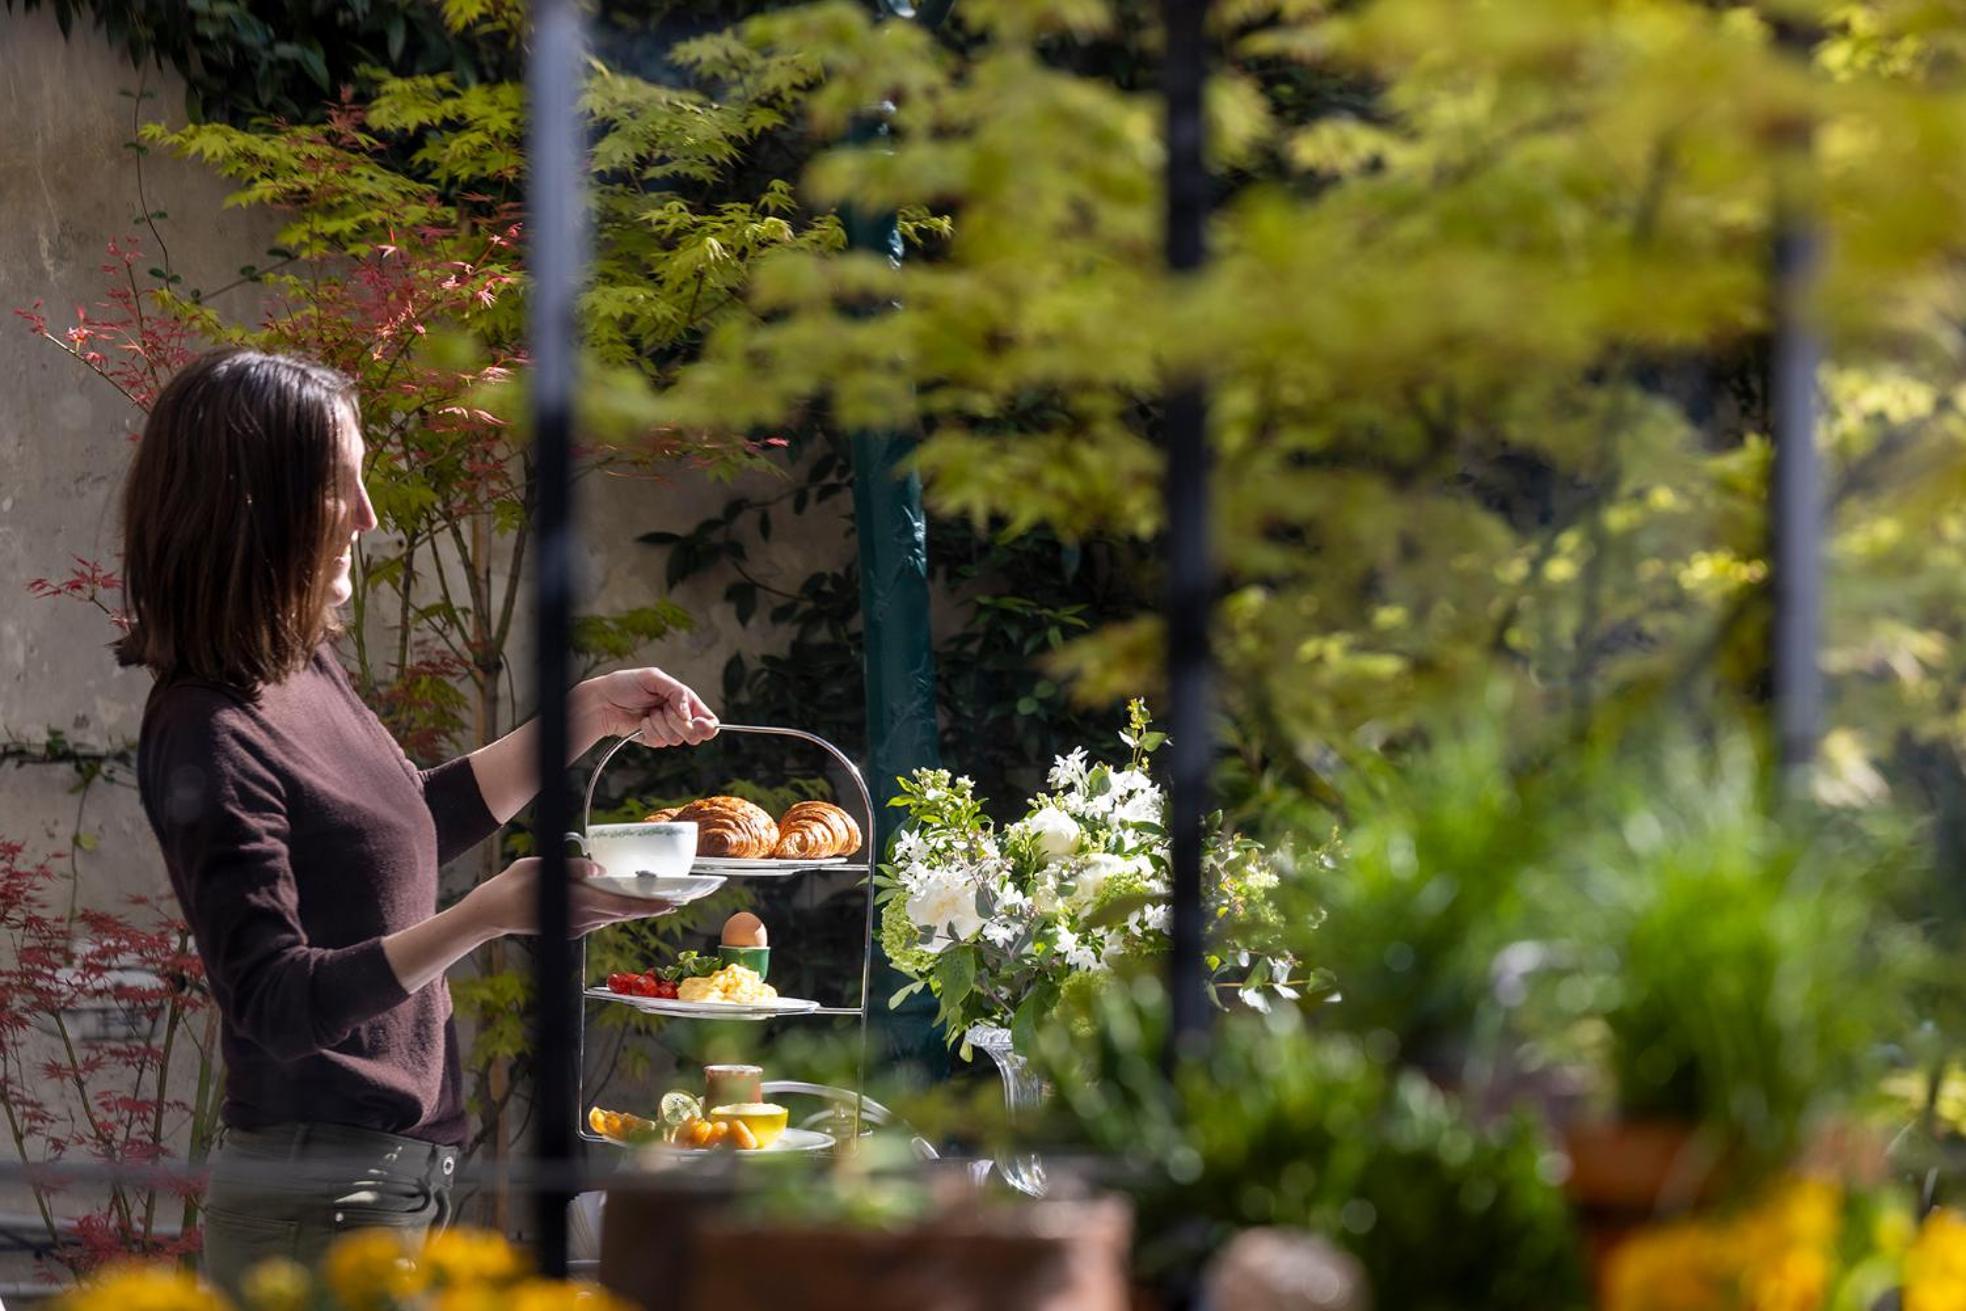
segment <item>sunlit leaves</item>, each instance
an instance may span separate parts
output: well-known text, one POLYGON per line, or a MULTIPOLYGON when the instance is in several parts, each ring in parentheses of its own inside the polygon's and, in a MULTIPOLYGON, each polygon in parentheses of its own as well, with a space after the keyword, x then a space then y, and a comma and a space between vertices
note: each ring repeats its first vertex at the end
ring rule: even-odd
MULTIPOLYGON (((1768 241, 1780 207, 1810 214, 1831 255, 1817 309, 1839 350, 1937 346, 1956 312, 1966 104, 1938 82, 1937 29, 1913 4, 1842 10, 1636 2, 1377 0, 1357 6, 1243 4, 1216 25, 1233 52, 1212 83, 1212 152, 1229 192, 1213 217, 1208 269, 1179 287, 1160 274, 1160 105, 1050 57, 1110 31, 1090 9, 1044 20, 1018 3, 965 9, 962 59, 838 4, 782 12, 746 28, 747 49, 804 55, 827 72, 807 123, 843 139, 803 179, 818 204, 947 208, 955 231, 936 258, 902 265, 817 248, 760 262, 748 318, 727 320, 664 402, 682 423, 756 425, 824 404, 841 423, 926 428, 919 464, 937 507, 1012 531, 1043 523, 1067 535, 1158 531, 1157 398, 1177 375, 1211 382, 1218 477, 1217 549, 1236 588, 1218 645, 1235 685, 1297 726, 1324 731, 1407 718, 1427 696, 1499 664, 1581 708, 1613 685, 1673 685, 1717 624, 1738 624, 1765 583, 1762 414, 1690 414, 1686 382, 1656 379, 1714 354, 1735 358, 1768 327, 1768 241), (1279 96, 1278 63, 1345 87, 1325 100, 1279 96), (892 96, 887 138, 845 140, 856 111, 892 96)), ((1145 626, 1094 635, 1060 658, 1096 694, 1151 678, 1158 658, 1145 626)), ((1903 498, 1906 456, 1835 428, 1833 447, 1903 498)), ((1932 423, 1931 394, 1897 384, 1868 401, 1914 428, 1932 423)), ((1920 490, 1948 486, 1944 459, 1920 490)))

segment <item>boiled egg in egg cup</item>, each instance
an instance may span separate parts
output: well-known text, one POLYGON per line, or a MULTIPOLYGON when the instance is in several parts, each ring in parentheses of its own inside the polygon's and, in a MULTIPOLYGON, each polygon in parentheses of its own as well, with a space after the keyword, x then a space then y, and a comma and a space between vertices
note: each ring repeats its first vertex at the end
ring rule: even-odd
POLYGON ((718 955, 725 964, 740 964, 754 971, 761 980, 767 977, 770 953, 767 930, 758 916, 747 911, 739 911, 730 916, 723 927, 718 955))

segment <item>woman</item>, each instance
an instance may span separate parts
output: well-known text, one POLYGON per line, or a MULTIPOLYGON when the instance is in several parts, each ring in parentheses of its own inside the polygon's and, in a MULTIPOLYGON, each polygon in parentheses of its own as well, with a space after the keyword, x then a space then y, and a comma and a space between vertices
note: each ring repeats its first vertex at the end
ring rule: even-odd
MULTIPOLYGON (((128 630, 118 656, 156 675, 139 738, 139 789, 223 1017, 224 1125, 204 1214, 206 1275, 229 1292, 254 1262, 277 1254, 309 1263, 342 1230, 383 1224, 418 1233, 442 1221, 466 1119, 445 970, 490 939, 533 931, 537 861, 522 859, 439 912, 438 867, 491 835, 536 793, 532 727, 430 771, 418 771, 359 698, 329 648, 337 609, 350 599, 352 543, 378 522, 362 483, 363 446, 352 385, 338 373, 291 358, 236 351, 207 355, 180 373, 157 399, 129 476, 123 507, 128 630)), ((698 744, 716 733, 716 720, 695 693, 655 668, 593 678, 570 695, 572 746, 579 754, 602 737, 640 731, 652 745, 698 744)), ((575 933, 669 908, 576 886, 571 901, 575 933)))

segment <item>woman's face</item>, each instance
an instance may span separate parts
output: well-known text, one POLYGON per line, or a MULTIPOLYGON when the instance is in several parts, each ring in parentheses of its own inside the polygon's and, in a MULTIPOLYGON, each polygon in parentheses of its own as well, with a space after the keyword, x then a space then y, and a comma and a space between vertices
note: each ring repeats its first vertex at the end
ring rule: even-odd
POLYGON ((345 414, 334 473, 335 484, 330 503, 331 524, 329 546, 334 553, 326 565, 329 574, 328 602, 331 607, 340 607, 351 599, 353 587, 351 569, 354 542, 360 534, 376 527, 378 521, 365 489, 362 476, 365 448, 360 429, 352 414, 345 414))

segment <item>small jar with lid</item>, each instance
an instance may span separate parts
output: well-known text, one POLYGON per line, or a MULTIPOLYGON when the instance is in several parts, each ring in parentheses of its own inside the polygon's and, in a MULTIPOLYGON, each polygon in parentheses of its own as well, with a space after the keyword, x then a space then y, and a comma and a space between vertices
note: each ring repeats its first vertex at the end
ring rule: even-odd
POLYGON ((706 1108, 740 1104, 755 1104, 763 1101, 762 1083, 763 1070, 760 1066, 741 1064, 721 1064, 705 1066, 706 1094, 703 1104, 706 1108))

